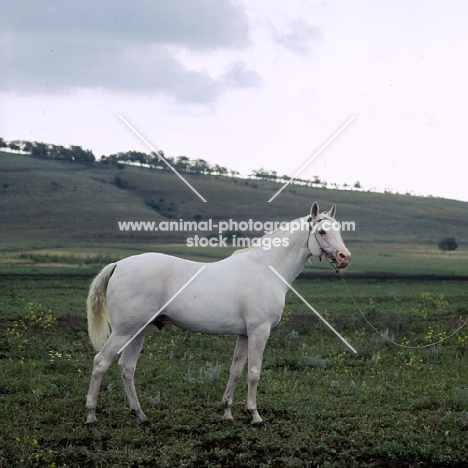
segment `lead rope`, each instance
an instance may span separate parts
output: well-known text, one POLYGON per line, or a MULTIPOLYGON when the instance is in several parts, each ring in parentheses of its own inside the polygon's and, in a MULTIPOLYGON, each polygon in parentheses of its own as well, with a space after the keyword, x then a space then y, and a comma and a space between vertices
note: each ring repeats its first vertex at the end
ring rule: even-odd
POLYGON ((444 338, 432 343, 426 345, 414 346, 410 346, 397 343, 386 336, 382 334, 382 332, 378 331, 374 325, 367 319, 361 309, 356 302, 341 272, 332 265, 341 278, 345 287, 346 288, 351 299, 355 306, 358 310, 365 321, 377 334, 387 341, 391 343, 396 346, 407 349, 420 349, 432 347, 437 345, 452 337, 468 324, 468 319, 461 324, 454 332, 444 338))

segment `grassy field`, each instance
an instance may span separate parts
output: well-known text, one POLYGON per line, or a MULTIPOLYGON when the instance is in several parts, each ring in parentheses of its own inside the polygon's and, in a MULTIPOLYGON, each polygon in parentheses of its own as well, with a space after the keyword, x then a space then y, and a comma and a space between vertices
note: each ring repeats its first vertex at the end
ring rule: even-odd
MULTIPOLYGON (((184 244, 144 244, 136 246, 120 244, 109 247, 70 247, 33 249, 20 252, 3 251, 0 255, 0 271, 9 272, 20 271, 40 273, 44 268, 64 267, 81 269, 85 272, 97 264, 103 265, 133 255, 149 251, 179 256, 190 260, 210 262, 219 260, 232 254, 235 249, 231 247, 222 248, 202 247, 188 247, 184 244)), ((351 241, 345 241, 353 256, 352 261, 345 274, 350 277, 384 274, 388 276, 434 276, 438 277, 467 276, 468 247, 462 247, 452 252, 442 252, 435 246, 411 244, 374 243, 367 245, 351 241)), ((311 259, 304 269, 304 274, 315 275, 332 274, 333 270, 327 262, 320 262, 316 259, 311 259)))
POLYGON ((236 422, 223 425, 219 405, 227 379, 236 338, 203 336, 168 327, 161 332, 154 328, 149 334, 137 369, 136 383, 141 403, 152 424, 140 427, 130 415, 116 364, 106 374, 100 395, 97 426, 86 428, 84 405, 94 354, 87 336, 85 302, 90 281, 102 265, 145 251, 157 251, 198 261, 215 261, 230 255, 235 248, 188 248, 184 232, 120 232, 117 221, 168 221, 168 215, 185 220, 290 220, 307 214, 314 200, 326 209, 337 203, 337 219, 356 222, 356 231, 342 234, 354 258, 345 272, 346 281, 367 318, 388 337, 405 344, 424 345, 449 335, 468 317, 468 231, 466 227, 468 203, 451 200, 306 187, 291 185, 272 203, 266 202, 280 187, 274 182, 188 175, 189 182, 209 201, 204 204, 172 174, 131 167, 123 169, 97 164, 91 167, 0 153, 0 216, 2 227, 0 247, 0 466, 75 467, 115 466, 260 467, 468 467, 468 326, 438 347, 416 350, 395 347, 373 332, 356 309, 341 280, 327 262, 310 261, 293 286, 360 352, 355 357, 309 310, 293 293, 288 293, 284 318, 272 335, 266 349, 258 399, 259 410, 266 424, 252 428, 245 410, 246 381, 239 382, 233 411, 236 422), (446 236, 455 236, 460 246, 455 252, 440 252, 436 242, 446 236), (114 183, 116 176, 125 182, 123 190, 114 183))
MULTIPOLYGON (((104 378, 98 409, 98 426, 86 428, 84 404, 94 354, 87 337, 84 306, 92 268, 43 270, 25 275, 4 272, 0 284, 1 349, 0 420, 0 466, 92 467, 96 466, 157 467, 247 466, 298 467, 302 466, 397 467, 435 466, 462 467, 468 464, 468 327, 438 347, 412 351, 389 345, 367 327, 337 277, 296 280, 295 287, 360 351, 356 357, 310 313, 294 293, 288 293, 285 315, 267 345, 258 398, 259 410, 266 424, 253 428, 245 409, 246 381, 239 381, 233 411, 235 423, 221 424, 219 402, 226 384, 235 338, 205 336, 167 327, 161 332, 154 328, 149 334, 137 368, 136 383, 142 405, 152 424, 140 427, 130 415, 116 364, 104 378)), ((358 303, 375 326, 400 343, 425 344, 450 334, 468 315, 468 291, 466 281, 442 280, 411 280, 348 278, 348 283, 358 303)))

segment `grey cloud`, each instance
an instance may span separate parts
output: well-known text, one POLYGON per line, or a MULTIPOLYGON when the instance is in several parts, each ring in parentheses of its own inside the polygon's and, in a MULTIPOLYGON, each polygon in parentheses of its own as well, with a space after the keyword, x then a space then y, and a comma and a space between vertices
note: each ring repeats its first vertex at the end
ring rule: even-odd
POLYGON ((310 43, 321 40, 323 36, 322 30, 320 28, 316 27, 301 19, 292 23, 289 32, 275 33, 275 39, 277 43, 297 53, 302 54, 309 52, 311 47, 310 43))
POLYGON ((118 40, 126 43, 159 42, 181 44, 196 48, 228 47, 246 43, 248 34, 247 18, 245 12, 228 0, 143 0, 133 3, 121 0, 83 0, 79 1, 53 0, 42 2, 35 0, 25 0, 18 2, 3 0, 0 3, 2 11, 2 31, 23 34, 49 36, 78 35, 84 38, 93 38, 97 40, 118 40))
MULTIPOLYGON (((86 0, 75 2, 56 0, 45 2, 31 0, 19 2, 0 1, 2 11, 2 66, 1 87, 5 90, 27 93, 42 92, 57 92, 81 87, 102 88, 127 91, 150 91, 167 93, 182 101, 210 101, 217 96, 225 82, 219 82, 205 73, 186 70, 167 50, 168 45, 174 44, 197 50, 210 50, 221 48, 242 47, 248 44, 248 22, 244 11, 228 0, 145 0, 132 4, 121 1, 97 1, 86 0)), ((233 86, 244 86, 239 78, 229 83, 233 86)))
POLYGON ((28 47, 25 40, 21 47, 26 47, 26 51, 21 52, 21 60, 16 60, 17 54, 13 52, 5 62, 9 72, 0 78, 3 88, 26 93, 55 93, 76 88, 103 88, 115 91, 146 92, 159 92, 167 94, 181 101, 198 102, 210 101, 216 98, 220 90, 220 84, 205 73, 188 71, 167 52, 164 46, 158 45, 141 47, 129 46, 121 49, 112 44, 86 42, 82 43, 69 39, 61 41, 35 41, 34 46, 28 47))
POLYGON ((262 76, 253 71, 248 69, 244 62, 236 62, 224 76, 224 83, 229 86, 240 88, 252 87, 256 87, 262 85, 262 76))

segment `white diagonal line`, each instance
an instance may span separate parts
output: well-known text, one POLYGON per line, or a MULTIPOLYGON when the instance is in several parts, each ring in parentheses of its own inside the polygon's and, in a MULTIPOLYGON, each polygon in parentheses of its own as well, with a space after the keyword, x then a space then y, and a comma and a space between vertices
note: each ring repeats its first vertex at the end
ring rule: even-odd
POLYGON ((328 321, 321 316, 319 312, 318 312, 307 302, 305 298, 299 294, 300 293, 291 286, 272 266, 268 267, 290 288, 308 307, 327 325, 345 344, 356 354, 358 354, 356 350, 336 331, 328 321))
POLYGON ((143 331, 150 323, 154 321, 158 314, 168 306, 187 286, 207 267, 203 265, 200 270, 193 276, 176 292, 176 294, 169 299, 152 317, 152 318, 145 323, 132 337, 129 341, 128 340, 123 347, 118 351, 118 355, 143 331))
POLYGON ((118 117, 138 136, 153 152, 157 154, 172 171, 192 190, 203 202, 207 202, 207 200, 177 171, 165 158, 158 154, 154 147, 126 120, 121 114, 118 114, 118 117))
POLYGON ((351 122, 355 119, 356 115, 353 115, 328 141, 300 168, 276 193, 276 194, 267 201, 270 202, 280 194, 299 174, 301 172, 336 138, 351 122))

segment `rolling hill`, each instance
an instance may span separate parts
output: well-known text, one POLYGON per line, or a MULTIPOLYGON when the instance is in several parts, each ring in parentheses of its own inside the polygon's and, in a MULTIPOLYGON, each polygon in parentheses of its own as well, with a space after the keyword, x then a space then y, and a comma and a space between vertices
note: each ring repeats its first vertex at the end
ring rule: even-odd
POLYGON ((3 152, 0 156, 0 199, 1 251, 6 252, 65 247, 96 249, 126 246, 135 250, 144 250, 153 245, 185 244, 189 232, 123 232, 119 230, 118 221, 134 221, 207 220, 267 221, 290 220, 307 214, 313 201, 318 201, 322 209, 328 209, 334 202, 337 206, 337 219, 341 221, 355 221, 355 232, 344 232, 343 236, 349 247, 367 249, 378 245, 386 251, 427 248, 436 251, 438 239, 449 236, 455 237, 462 251, 468 247, 468 202, 437 198, 306 187, 298 185, 290 185, 270 203, 266 203, 282 185, 274 182, 231 178, 224 176, 204 176, 186 175, 187 180, 208 202, 203 202, 177 176, 171 173, 132 166, 122 169, 99 163, 89 166, 60 161, 44 160, 3 152))

